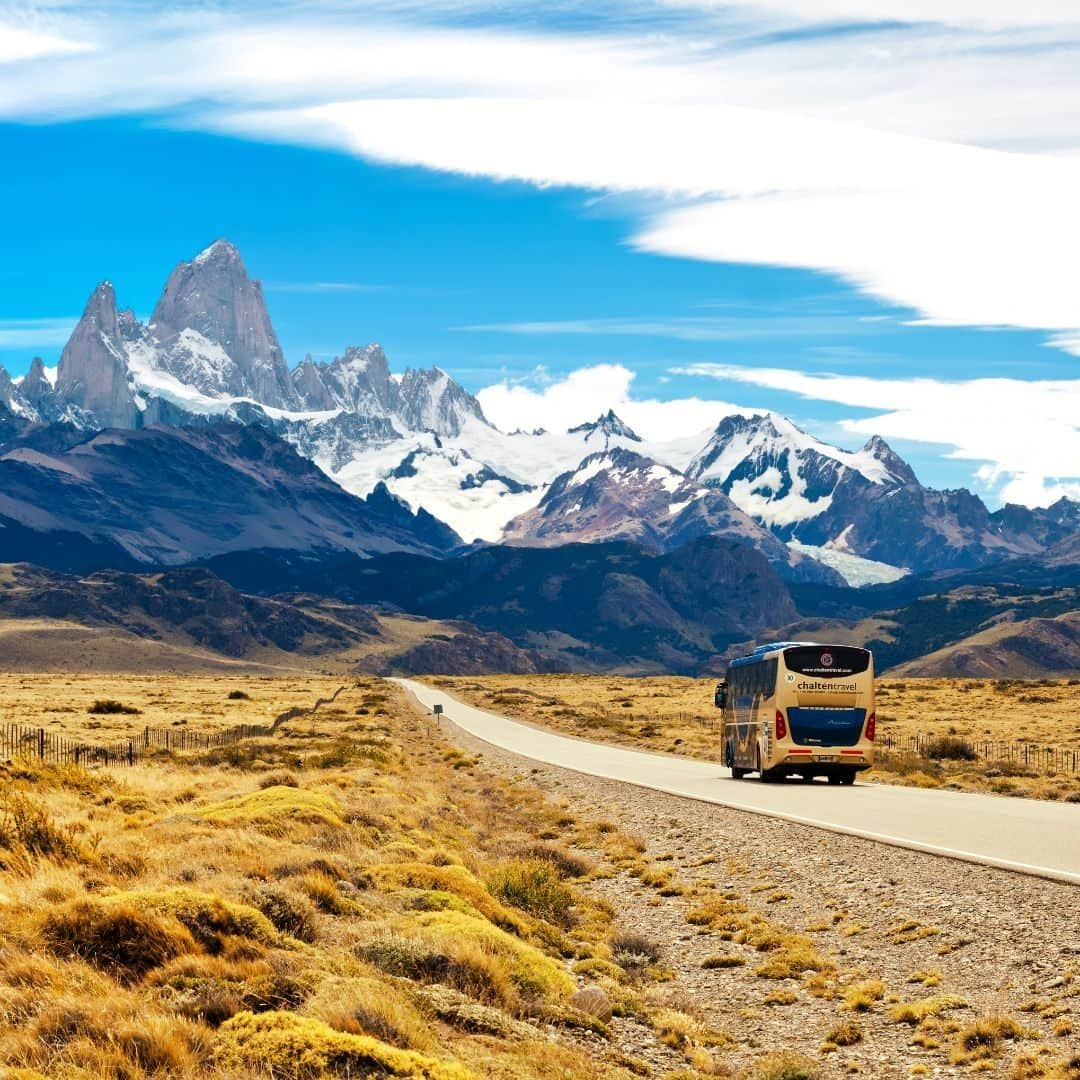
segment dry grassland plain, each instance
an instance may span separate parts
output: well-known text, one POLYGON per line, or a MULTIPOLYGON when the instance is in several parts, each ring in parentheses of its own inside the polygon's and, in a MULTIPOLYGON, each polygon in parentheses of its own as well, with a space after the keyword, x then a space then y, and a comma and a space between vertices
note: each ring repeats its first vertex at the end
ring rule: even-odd
MULTIPOLYGON (((603 676, 549 675, 537 676, 432 677, 428 681, 483 708, 574 735, 632 746, 714 760, 721 758, 719 715, 712 702, 715 680, 683 678, 624 678, 603 676)), ((877 681, 877 721, 880 734, 904 737, 929 734, 948 755, 950 737, 985 742, 1029 741, 1036 744, 1080 751, 1080 680, 981 680, 885 677, 877 681)), ((927 787, 948 787, 1019 796, 1080 801, 1080 774, 1065 770, 1049 771, 1040 764, 992 758, 967 761, 946 756, 891 752, 878 748, 878 766, 863 779, 927 787)))
MULTIPOLYGON (((544 794, 525 772, 507 773, 456 747, 391 684, 364 678, 317 712, 285 722, 274 735, 203 753, 160 754, 144 764, 114 770, 40 766, 31 761, 0 763, 0 1075, 18 1080, 213 1076, 240 1080, 388 1076, 441 1080, 727 1076, 761 1080, 807 1080, 859 1071, 871 1076, 968 1067, 1021 1079, 1076 1080, 1080 1063, 1068 1059, 1080 985, 1066 963, 1036 998, 1014 989, 1011 1008, 985 1008, 986 972, 959 965, 943 976, 930 962, 964 947, 941 930, 890 914, 880 951, 890 967, 846 960, 853 927, 833 899, 811 899, 810 921, 786 917, 782 874, 706 859, 680 881, 667 854, 608 818, 590 817, 544 794), (682 926, 706 957, 694 969, 715 982, 717 1002, 682 988, 686 959, 642 932, 642 909, 682 926), (815 1023, 800 1026, 797 1010, 813 1007, 815 1023)), ((25 706, 85 733, 94 701, 108 698, 144 712, 109 716, 112 736, 153 723, 230 723, 313 702, 331 686, 290 680, 188 678, 75 680, 59 677, 11 680, 25 706)))

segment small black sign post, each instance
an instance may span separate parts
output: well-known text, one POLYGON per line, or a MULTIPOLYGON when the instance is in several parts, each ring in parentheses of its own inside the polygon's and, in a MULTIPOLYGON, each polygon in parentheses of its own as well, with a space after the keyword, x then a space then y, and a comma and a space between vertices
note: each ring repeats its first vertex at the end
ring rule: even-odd
POLYGON ((433 714, 437 724, 438 724, 444 711, 442 703, 438 703, 433 706, 433 714))

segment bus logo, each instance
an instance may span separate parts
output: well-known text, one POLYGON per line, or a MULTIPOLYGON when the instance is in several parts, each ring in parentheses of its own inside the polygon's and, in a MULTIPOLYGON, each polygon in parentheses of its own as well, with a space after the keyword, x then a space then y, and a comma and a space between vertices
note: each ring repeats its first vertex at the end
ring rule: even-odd
POLYGON ((821 654, 820 662, 823 667, 831 667, 833 664, 833 657, 831 653, 826 652, 821 654))

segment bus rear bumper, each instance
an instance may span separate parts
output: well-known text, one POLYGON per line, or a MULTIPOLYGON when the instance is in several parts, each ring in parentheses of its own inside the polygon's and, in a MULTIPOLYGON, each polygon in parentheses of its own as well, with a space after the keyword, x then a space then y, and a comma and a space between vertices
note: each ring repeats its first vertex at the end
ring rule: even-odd
POLYGON ((862 751, 845 751, 835 750, 828 752, 789 752, 777 766, 785 772, 799 773, 802 769, 811 769, 820 776, 836 770, 845 770, 865 771, 873 766, 873 754, 862 751))

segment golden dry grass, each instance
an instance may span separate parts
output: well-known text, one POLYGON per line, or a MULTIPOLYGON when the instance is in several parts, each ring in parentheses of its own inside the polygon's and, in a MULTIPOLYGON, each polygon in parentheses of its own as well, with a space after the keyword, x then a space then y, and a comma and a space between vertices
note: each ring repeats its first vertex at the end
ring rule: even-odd
POLYGON ((89 741, 109 741, 140 733, 145 728, 190 728, 205 731, 241 724, 261 725, 271 723, 276 715, 290 708, 309 708, 316 698, 329 695, 347 680, 340 677, 301 676, 295 677, 116 675, 32 675, 2 674, 0 678, 0 724, 18 724, 89 741), (96 701, 116 701, 139 712, 127 714, 97 714, 90 712, 96 701), (229 693, 244 693, 247 698, 229 699, 229 693))
MULTIPOLYGON (((574 888, 573 877, 629 847, 620 835, 583 824, 557 826, 567 815, 533 788, 522 790, 478 773, 472 760, 448 753, 390 685, 367 679, 322 711, 286 723, 275 738, 113 771, 38 766, 30 762, 3 765, 0 846, 0 1061, 45 1075, 138 1079, 145 1076, 310 1077, 371 1074, 451 1080, 480 1075, 617 1077, 630 1075, 607 1053, 592 1061, 574 1043, 573 1032, 598 1026, 568 1005, 576 986, 565 958, 592 959, 625 981, 626 973, 610 959, 610 911, 574 888), (530 1018, 569 1033, 546 1060, 547 1035, 530 1018), (428 987, 460 995, 456 1008, 427 1003, 428 987), (543 838, 553 832, 588 847, 578 854, 543 838), (470 1031, 485 1023, 488 1031, 481 1054, 470 1031)), ((77 679, 8 677, 9 707, 75 734, 100 735, 87 708, 96 699, 113 698, 144 712, 100 717, 123 732, 124 725, 258 721, 331 692, 332 682, 252 679, 77 679)))
MULTIPOLYGON (((674 677, 623 678, 606 676, 548 675, 532 676, 432 677, 429 681, 481 707, 578 736, 718 761, 721 753, 719 715, 712 702, 715 680, 674 677)), ((877 681, 878 731, 896 736, 929 735, 935 738, 957 737, 978 742, 1021 740, 1080 751, 1080 683, 1076 680, 1033 680, 891 679, 885 676, 877 681)), ((1080 800, 1080 774, 1047 775, 1040 764, 989 760, 965 761, 933 760, 916 755, 879 753, 879 766, 869 775, 891 783, 937 787, 946 786, 1034 797, 1080 800)))

